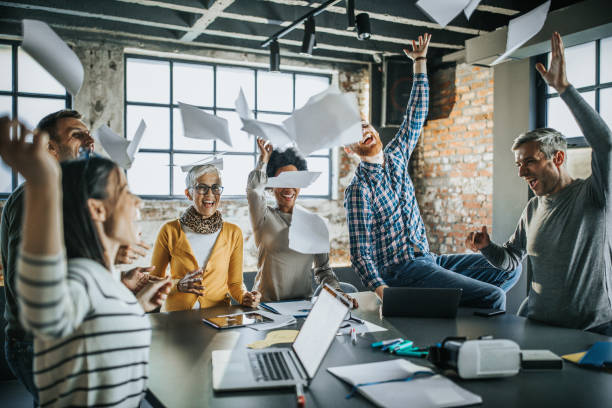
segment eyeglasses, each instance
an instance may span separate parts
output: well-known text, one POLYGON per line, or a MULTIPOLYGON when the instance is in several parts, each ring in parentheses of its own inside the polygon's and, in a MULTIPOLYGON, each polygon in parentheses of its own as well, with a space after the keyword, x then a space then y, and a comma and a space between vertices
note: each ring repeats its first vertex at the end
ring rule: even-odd
POLYGON ((193 187, 192 187, 197 193, 203 195, 207 194, 210 189, 214 195, 221 195, 221 194, 223 190, 223 186, 215 184, 211 186, 204 184, 199 184, 193 187))

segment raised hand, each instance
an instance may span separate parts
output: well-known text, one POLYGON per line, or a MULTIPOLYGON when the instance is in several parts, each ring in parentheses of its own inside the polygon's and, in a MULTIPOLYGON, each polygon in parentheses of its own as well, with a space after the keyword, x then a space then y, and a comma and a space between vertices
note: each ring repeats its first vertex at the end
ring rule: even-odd
POLYGON ((167 297, 172 284, 169 276, 159 280, 151 280, 141 289, 140 289, 136 295, 138 301, 145 312, 149 312, 161 306, 167 297))
POLYGON ((194 271, 185 275, 177 284, 177 291, 185 293, 190 293, 194 294, 198 296, 204 296, 204 292, 205 287, 201 285, 203 278, 203 272, 200 268, 194 271))
POLYGON ((257 291, 253 291, 251 292, 245 292, 245 293, 242 300, 242 305, 254 308, 258 306, 260 302, 261 297, 261 293, 257 291))
POLYGON ((121 278, 121 282, 129 289, 134 293, 138 293, 150 280, 155 281, 160 280, 156 277, 153 277, 148 274, 155 269, 155 266, 150 266, 148 267, 137 267, 130 270, 122 274, 121 278))
POLYGON ((262 138, 257 137, 257 145, 260 151, 260 156, 259 160, 263 162, 264 163, 268 163, 271 154, 273 150, 273 147, 271 143, 262 138))
POLYGON ((486 247, 490 245, 491 241, 486 226, 482 226, 481 231, 479 232, 471 232, 466 239, 466 247, 470 249, 475 252, 477 252, 486 247))
POLYGON ((120 246, 115 259, 115 264, 131 264, 135 260, 146 255, 146 250, 150 249, 149 245, 141 241, 134 245, 124 245, 120 246))
POLYGON ((418 37, 418 43, 413 40, 412 43, 412 50, 407 49, 403 49, 406 56, 413 60, 413 61, 420 57, 426 57, 427 52, 429 43, 431 38, 431 34, 426 33, 423 35, 418 37))
POLYGON ((552 34, 551 43, 551 59, 548 71, 542 63, 537 63, 535 67, 547 84, 552 87, 560 93, 564 92, 566 88, 570 85, 566 76, 566 67, 564 53, 564 48, 561 36, 558 32, 552 34))

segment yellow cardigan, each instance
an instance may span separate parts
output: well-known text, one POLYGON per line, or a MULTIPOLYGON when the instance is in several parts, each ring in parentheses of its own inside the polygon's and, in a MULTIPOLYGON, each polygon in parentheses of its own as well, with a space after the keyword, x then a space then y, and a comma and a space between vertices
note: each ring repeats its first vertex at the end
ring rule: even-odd
POLYGON ((162 309, 164 311, 191 310, 198 299, 202 308, 209 307, 220 304, 229 304, 229 294, 237 301, 241 303, 244 293, 242 269, 243 261, 243 239, 241 229, 236 225, 224 221, 221 231, 215 243, 203 274, 204 296, 199 297, 195 294, 179 292, 176 286, 179 280, 189 273, 200 268, 178 219, 164 224, 158 234, 153 253, 151 264, 156 267, 150 274, 157 276, 165 276, 167 265, 170 264, 171 277, 173 281, 173 285, 162 309))

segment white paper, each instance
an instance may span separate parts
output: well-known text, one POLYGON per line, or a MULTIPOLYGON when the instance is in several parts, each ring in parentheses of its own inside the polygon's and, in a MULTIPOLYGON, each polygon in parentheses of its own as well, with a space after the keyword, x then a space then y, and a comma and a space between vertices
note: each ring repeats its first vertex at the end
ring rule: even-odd
POLYGON ((276 177, 272 177, 268 178, 268 182, 266 183, 266 187, 271 188, 306 188, 316 181, 322 173, 318 172, 304 170, 302 171, 286 171, 281 173, 276 177))
POLYGON ((527 13, 522 16, 513 19, 509 22, 506 48, 505 52, 490 65, 492 66, 498 64, 504 60, 541 30, 546 20, 551 2, 550 0, 527 13))
POLYGON ((313 306, 313 303, 309 300, 300 300, 298 301, 272 302, 265 302, 266 306, 271 308, 279 314, 284 315, 296 317, 306 317, 313 306))
POLYGON ((471 0, 419 0, 416 4, 423 12, 442 27, 446 27, 449 23, 467 7, 471 0))
POLYGON ((264 311, 260 309, 256 312, 273 320, 273 322, 266 323, 262 323, 251 325, 246 326, 257 331, 262 331, 274 329, 291 325, 297 323, 296 319, 292 316, 280 315, 275 313, 264 311))
POLYGON ((108 126, 104 125, 100 126, 95 133, 95 136, 99 141, 112 160, 118 164, 121 168, 130 169, 132 165, 146 129, 146 123, 142 119, 131 142, 112 131, 108 126))
MULTIPOLYGON (((398 408, 403 408, 408 406, 412 408, 455 407, 482 403, 482 398, 460 387, 449 379, 440 375, 416 378, 410 381, 395 381, 358 387, 358 392, 379 407, 398 408)), ((429 368, 417 365, 403 359, 397 359, 380 362, 327 368, 330 373, 352 385, 403 379, 408 378, 418 371, 432 372, 429 368)))
POLYGON ((253 117, 252 112, 248 107, 248 103, 244 94, 242 87, 241 87, 237 98, 235 102, 235 107, 236 111, 240 118, 245 119, 253 117))
POLYGON ((68 46, 46 23, 35 20, 25 19, 22 21, 23 29, 23 36, 22 47, 29 54, 74 96, 76 96, 82 85, 84 76, 84 71, 81 63, 77 56, 68 46))
POLYGON ((296 205, 293 210, 292 220, 289 229, 289 248, 297 252, 308 254, 316 254, 329 253, 330 249, 329 238, 329 231, 326 222, 322 217, 296 205))
POLYGON ((471 16, 478 6, 481 0, 471 0, 464 10, 466 17, 469 20, 471 16))
POLYGON ((338 336, 349 335, 351 334, 351 329, 354 327, 356 331, 356 334, 361 334, 375 332, 387 331, 388 329, 384 328, 366 320, 365 319, 363 324, 350 320, 345 320, 341 325, 349 324, 349 327, 343 327, 339 329, 337 334, 338 336))
POLYGON ((284 126, 272 123, 270 123, 253 119, 241 118, 243 125, 242 130, 247 133, 264 139, 270 142, 273 146, 280 147, 286 146, 287 144, 292 143, 292 139, 284 126))
POLYGON ((214 166, 219 170, 223 170, 223 157, 220 157, 220 155, 216 155, 214 156, 209 156, 198 161, 185 165, 180 166, 182 172, 186 173, 190 171, 193 167, 197 166, 210 164, 214 166))
POLYGON ((228 120, 203 111, 199 108, 195 106, 179 102, 179 108, 181 113, 185 137, 197 139, 218 139, 230 146, 233 146, 229 131, 228 120))
POLYGON ((308 156, 316 150, 351 144, 360 140, 362 136, 361 127, 361 118, 355 94, 344 94, 333 92, 329 92, 312 103, 308 103, 303 107, 295 111, 283 123, 289 134, 293 135, 293 139, 304 156, 308 156))

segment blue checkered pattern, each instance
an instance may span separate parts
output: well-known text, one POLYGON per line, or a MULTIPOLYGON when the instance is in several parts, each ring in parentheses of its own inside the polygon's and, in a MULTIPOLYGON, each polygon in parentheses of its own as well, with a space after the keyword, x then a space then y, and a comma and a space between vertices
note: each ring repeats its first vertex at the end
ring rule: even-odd
POLYGON ((428 253, 429 249, 424 226, 419 210, 413 184, 408 173, 408 160, 416 145, 428 112, 429 88, 426 74, 416 74, 414 80, 405 118, 397 134, 384 150, 384 165, 361 162, 351 183, 346 190, 344 204, 347 214, 350 238, 350 253, 353 266, 366 286, 373 289, 385 283, 381 276, 385 268, 391 265, 402 264, 414 258, 413 244, 423 253, 428 253))

